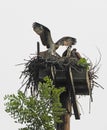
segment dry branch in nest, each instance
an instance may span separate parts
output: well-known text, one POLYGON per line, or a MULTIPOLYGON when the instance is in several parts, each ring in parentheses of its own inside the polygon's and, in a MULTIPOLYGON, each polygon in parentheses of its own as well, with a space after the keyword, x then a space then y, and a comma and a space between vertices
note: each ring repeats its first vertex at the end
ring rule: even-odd
POLYGON ((97 72, 98 74, 98 72, 100 68, 101 56, 102 56, 100 51, 98 48, 99 56, 100 54, 99 59, 94 65, 92 62, 88 57, 88 59, 90 63, 89 73, 89 77, 91 84, 91 88, 93 89, 95 87, 102 87, 100 88, 104 89, 96 80, 99 78, 97 72))

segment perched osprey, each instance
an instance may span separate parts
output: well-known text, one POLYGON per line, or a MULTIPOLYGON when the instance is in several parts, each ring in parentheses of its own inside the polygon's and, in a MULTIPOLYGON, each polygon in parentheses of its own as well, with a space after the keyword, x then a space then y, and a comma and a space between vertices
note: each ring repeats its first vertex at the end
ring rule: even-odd
POLYGON ((47 47, 48 48, 48 52, 52 55, 55 55, 56 51, 55 53, 56 49, 58 49, 60 45, 65 46, 70 46, 75 45, 76 41, 76 39, 68 36, 64 37, 60 39, 55 43, 54 43, 52 39, 50 30, 46 27, 43 25, 36 22, 34 23, 33 24, 33 30, 39 35, 43 45, 47 47))
POLYGON ((80 60, 82 58, 80 54, 79 55, 79 51, 78 53, 76 48, 74 48, 71 52, 71 57, 76 58, 78 60, 80 60))

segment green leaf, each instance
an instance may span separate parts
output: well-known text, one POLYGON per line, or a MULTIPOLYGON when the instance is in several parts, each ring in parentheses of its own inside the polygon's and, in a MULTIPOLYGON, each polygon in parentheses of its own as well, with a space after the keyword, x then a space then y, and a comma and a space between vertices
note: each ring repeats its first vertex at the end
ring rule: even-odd
POLYGON ((5 111, 10 114, 11 117, 15 119, 15 122, 23 124, 27 125, 26 126, 25 128, 21 128, 20 130, 36 130, 34 129, 41 130, 41 129, 48 130, 54 130, 55 128, 55 124, 61 122, 60 116, 64 114, 65 110, 66 109, 62 108, 62 104, 60 102, 60 94, 65 91, 65 88, 63 87, 59 88, 55 88, 54 84, 53 86, 53 82, 49 77, 45 77, 43 83, 40 82, 38 86, 38 97, 33 97, 31 96, 27 97, 22 91, 18 91, 17 95, 14 94, 8 95, 5 96, 4 99, 6 103, 5 104, 5 111))
POLYGON ((89 69, 90 64, 86 62, 88 61, 84 58, 81 58, 77 63, 77 65, 81 66, 87 69, 89 69))

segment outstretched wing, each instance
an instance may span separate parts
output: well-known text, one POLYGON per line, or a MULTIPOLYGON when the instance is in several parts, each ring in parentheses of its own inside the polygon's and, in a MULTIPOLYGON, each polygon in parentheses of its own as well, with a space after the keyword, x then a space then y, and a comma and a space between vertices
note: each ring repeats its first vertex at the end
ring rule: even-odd
POLYGON ((56 42, 56 45, 62 45, 67 46, 71 46, 76 44, 76 39, 68 36, 67 36, 65 37, 64 37, 60 39, 56 42))
POLYGON ((39 35, 43 45, 47 47, 48 48, 50 48, 51 44, 53 44, 52 37, 51 39, 51 34, 49 29, 43 25, 36 22, 32 24, 34 25, 32 26, 34 31, 39 35))

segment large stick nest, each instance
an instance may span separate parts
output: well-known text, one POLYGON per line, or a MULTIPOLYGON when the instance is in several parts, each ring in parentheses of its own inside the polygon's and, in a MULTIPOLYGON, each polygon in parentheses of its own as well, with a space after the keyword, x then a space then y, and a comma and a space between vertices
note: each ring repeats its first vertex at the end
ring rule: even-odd
MULTIPOLYGON (((27 63, 23 64, 25 65, 25 68, 20 77, 20 78, 23 77, 23 79, 21 89, 24 85, 25 87, 25 93, 26 91, 26 90, 30 88, 31 92, 31 94, 36 91, 38 90, 38 83, 39 81, 38 76, 39 70, 45 68, 43 69, 48 68, 50 71, 50 67, 53 66, 54 66, 58 69, 64 70, 66 68, 64 67, 70 66, 76 71, 81 72, 84 68, 87 69, 89 77, 90 89, 91 94, 94 87, 99 87, 103 88, 100 84, 96 82, 96 81, 98 77, 97 73, 99 69, 99 65, 101 60, 101 55, 100 53, 100 57, 98 62, 94 65, 93 64, 89 58, 87 58, 87 62, 88 68, 86 68, 87 66, 82 65, 84 64, 78 64, 78 60, 76 58, 68 57, 70 58, 64 57, 59 57, 61 58, 54 56, 50 56, 46 58, 34 56, 34 57, 29 59, 28 61, 27 59, 27 63)), ((49 70, 47 73, 48 76, 50 76, 49 70)))

